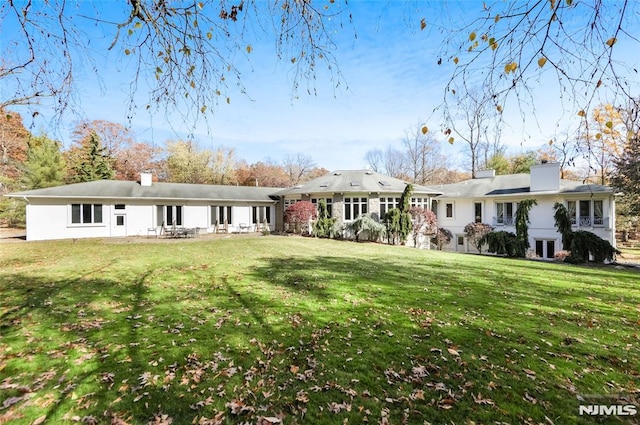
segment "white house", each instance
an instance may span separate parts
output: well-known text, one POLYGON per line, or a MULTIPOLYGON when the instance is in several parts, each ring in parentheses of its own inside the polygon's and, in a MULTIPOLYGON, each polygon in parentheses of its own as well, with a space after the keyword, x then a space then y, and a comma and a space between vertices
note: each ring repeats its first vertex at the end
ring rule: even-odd
POLYGON ((490 224, 494 229, 515 232, 514 217, 518 202, 532 197, 538 203, 530 211, 529 239, 530 245, 540 258, 553 258, 553 253, 562 249, 561 236, 555 227, 553 206, 557 202, 564 204, 570 212, 575 230, 588 230, 615 245, 615 201, 613 191, 610 187, 561 179, 559 163, 546 163, 531 167, 531 174, 495 175, 493 170, 478 172, 476 178, 452 184, 433 186, 444 193, 437 198, 437 214, 439 227, 449 229, 454 235, 451 245, 444 247, 449 250, 464 252, 476 251, 469 245, 463 230, 468 223, 479 222, 490 224))
MULTIPOLYGON (((74 238, 140 236, 158 233, 160 228, 196 229, 200 232, 276 230, 283 230, 284 209, 301 199, 316 203, 324 199, 331 215, 346 224, 365 212, 381 218, 390 209, 398 206, 407 182, 368 170, 343 170, 333 172, 298 186, 286 189, 272 188, 205 185, 152 182, 150 174, 141 174, 141 182, 103 180, 21 192, 6 195, 26 200, 27 206, 27 240, 38 240, 74 238)), ((498 230, 515 231, 513 219, 519 201, 533 197, 538 203, 530 210, 529 243, 540 258, 551 258, 561 247, 561 237, 554 226, 553 205, 557 202, 563 203, 572 215, 575 228, 592 231, 615 246, 615 198, 610 187, 560 179, 559 164, 549 163, 531 167, 531 174, 521 174, 496 176, 493 171, 479 172, 476 178, 457 183, 433 186, 414 185, 411 205, 434 209, 438 218, 438 226, 450 230, 455 238, 445 249, 463 252, 474 251, 465 238, 463 229, 470 221, 488 223, 498 230)))
POLYGON ((140 182, 101 180, 9 194, 8 196, 25 199, 26 203, 27 240, 41 240, 98 237, 119 237, 157 234, 163 228, 196 229, 200 232, 233 231, 254 231, 265 225, 271 231, 275 226, 275 213, 276 199, 269 196, 278 189, 271 188, 224 186, 152 182, 151 174, 142 173, 140 182))
MULTIPOLYGON (((282 198, 284 207, 301 200, 305 200, 316 204, 321 200, 325 200, 329 213, 341 223, 348 223, 362 214, 368 213, 381 219, 389 209, 399 207, 401 196, 407 185, 406 181, 388 176, 369 170, 339 170, 317 178, 298 186, 278 191, 274 195, 282 198)), ((411 205, 430 208, 434 197, 442 193, 430 187, 414 184, 411 205)))

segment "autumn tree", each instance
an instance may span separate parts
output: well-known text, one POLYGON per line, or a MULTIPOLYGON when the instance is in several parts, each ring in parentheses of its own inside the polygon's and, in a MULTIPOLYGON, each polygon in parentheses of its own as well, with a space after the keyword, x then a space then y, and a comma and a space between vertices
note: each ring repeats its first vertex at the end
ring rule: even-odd
POLYGON ((475 222, 471 222, 466 225, 463 230, 466 237, 469 242, 477 249, 479 253, 482 253, 482 247, 485 243, 483 238, 489 233, 493 231, 493 227, 488 224, 484 223, 475 222))
POLYGON ((421 236, 428 236, 427 240, 429 241, 431 237, 435 236, 437 231, 437 219, 435 213, 431 210, 415 206, 409 208, 409 214, 411 215, 412 223, 412 232, 414 247, 418 247, 418 242, 421 236))
POLYGON ((308 155, 299 153, 285 156, 282 162, 282 166, 289 177, 289 185, 294 186, 308 179, 305 178, 316 168, 316 162, 308 155))
POLYGON ((331 37, 350 17, 346 3, 330 2, 323 7, 317 7, 309 1, 286 0, 273 3, 254 1, 204 0, 188 3, 180 3, 151 0, 134 0, 111 5, 108 9, 85 2, 74 3, 58 0, 43 2, 5 2, 2 7, 3 61, 0 72, 3 87, 12 88, 0 105, 33 105, 39 98, 52 97, 59 113, 76 102, 77 82, 80 78, 105 78, 98 58, 109 56, 111 61, 126 62, 130 70, 130 104, 126 107, 132 114, 136 108, 134 98, 139 88, 149 87, 147 109, 181 113, 186 120, 197 121, 200 113, 211 111, 220 98, 224 99, 227 83, 242 85, 238 64, 251 58, 253 37, 271 36, 275 40, 275 55, 292 68, 294 90, 305 80, 311 92, 317 67, 325 68, 337 85, 342 79, 334 57, 331 37), (96 33, 107 35, 105 42, 95 38, 96 33))
POLYGON ((160 153, 160 149, 138 141, 134 132, 121 124, 104 120, 80 121, 74 128, 72 134, 76 144, 80 144, 93 133, 98 136, 105 151, 109 157, 113 159, 112 164, 115 174, 115 179, 135 181, 139 178, 140 172, 157 170, 159 166, 158 158, 160 153))
POLYGON ((166 149, 167 155, 165 162, 167 181, 177 183, 182 183, 205 184, 210 183, 211 177, 209 167, 209 162, 211 158, 211 152, 199 148, 191 141, 186 141, 179 140, 175 141, 167 141, 166 149))
POLYGON ((61 150, 61 143, 51 139, 44 135, 39 136, 30 138, 28 144, 29 146, 26 160, 23 165, 24 172, 22 180, 26 188, 31 189, 43 188, 63 185, 66 172, 64 159, 61 150))
POLYGON ((592 119, 583 121, 582 139, 580 144, 585 157, 588 158, 590 169, 596 176, 599 184, 603 185, 608 184, 611 175, 614 171, 615 163, 621 156, 626 136, 622 119, 621 112, 616 108, 610 104, 605 104, 594 108, 592 114, 592 119))
POLYGON ((106 148, 102 146, 99 136, 95 133, 91 133, 80 142, 78 146, 75 146, 65 152, 64 156, 67 167, 67 175, 66 179, 68 182, 75 183, 106 179, 112 179, 116 176, 112 167, 113 159, 108 153, 106 148))
POLYGON ((9 111, 0 107, 0 177, 4 179, 15 180, 20 177, 20 165, 26 158, 28 146, 27 141, 30 135, 29 131, 24 127, 21 115, 17 113, 9 111))
POLYGON ((451 231, 445 228, 438 228, 435 236, 433 240, 435 241, 438 250, 442 250, 444 246, 449 244, 453 240, 453 235, 451 231))
POLYGON ((232 148, 220 146, 212 153, 210 162, 211 184, 228 185, 236 182, 236 165, 235 150, 232 148))
POLYGON ((445 90, 445 106, 455 108, 461 98, 480 87, 484 88, 481 98, 494 108, 504 110, 513 106, 522 107, 523 120, 533 107, 535 112, 537 88, 543 87, 558 94, 558 100, 575 113, 586 114, 598 93, 608 93, 625 100, 635 95, 631 88, 636 86, 637 74, 621 46, 629 46, 637 51, 640 43, 634 31, 640 4, 626 0, 618 2, 558 0, 547 1, 505 2, 500 1, 475 3, 466 13, 456 14, 456 22, 452 22, 449 14, 437 23, 425 22, 423 28, 442 27, 449 31, 442 46, 438 63, 451 66, 451 75, 445 90), (472 13, 474 5, 478 12, 472 13))
POLYGON ((288 187, 290 184, 289 176, 281 166, 271 161, 264 162, 260 161, 249 165, 244 162, 240 163, 236 171, 237 180, 238 184, 246 186, 279 187, 288 187))
POLYGON ((285 210, 284 217, 284 221, 288 226, 289 229, 295 233, 304 233, 308 230, 311 231, 311 221, 317 217, 317 213, 316 206, 312 203, 308 201, 300 201, 288 206, 285 210), (309 226, 308 229, 304 226, 309 226))
POLYGON ((12 226, 18 225, 24 223, 25 219, 25 209, 24 202, 13 198, 6 198, 1 195, 21 189, 22 164, 26 158, 28 145, 27 143, 30 133, 24 126, 20 114, 12 112, 0 107, 0 223, 12 226))
POLYGON ((509 155, 499 154, 492 156, 486 164, 486 168, 495 170, 497 175, 512 174, 530 173, 530 168, 538 162, 536 153, 532 151, 519 154, 509 155))

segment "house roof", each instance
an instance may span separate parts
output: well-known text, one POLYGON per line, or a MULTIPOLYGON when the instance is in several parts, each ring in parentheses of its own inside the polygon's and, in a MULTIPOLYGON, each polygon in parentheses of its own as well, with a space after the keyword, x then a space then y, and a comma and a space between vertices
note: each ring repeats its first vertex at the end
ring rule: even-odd
MULTIPOLYGON (((273 194, 279 196, 309 194, 362 192, 371 193, 402 193, 408 182, 381 174, 370 170, 338 170, 317 178, 298 186, 278 191, 273 194)), ((414 194, 439 194, 442 192, 431 187, 413 184, 414 194)))
POLYGON ((137 198, 142 199, 185 200, 232 201, 249 201, 272 202, 271 194, 280 189, 277 188, 218 185, 172 183, 161 183, 155 182, 150 186, 141 186, 138 182, 128 181, 99 180, 89 182, 72 184, 54 187, 14 193, 7 195, 13 197, 40 198, 61 198, 122 199, 137 198))
POLYGON ((613 189, 607 186, 592 184, 587 184, 577 181, 560 179, 559 190, 531 192, 530 185, 531 178, 530 174, 511 174, 484 178, 469 179, 458 183, 438 185, 432 186, 444 194, 438 198, 473 198, 527 194, 533 195, 538 194, 581 194, 604 193, 613 193, 613 189))

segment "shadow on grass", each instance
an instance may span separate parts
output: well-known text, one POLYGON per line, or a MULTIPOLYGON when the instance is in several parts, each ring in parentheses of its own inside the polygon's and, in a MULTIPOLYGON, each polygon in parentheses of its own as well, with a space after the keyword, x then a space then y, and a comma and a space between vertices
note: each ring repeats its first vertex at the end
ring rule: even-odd
MULTIPOLYGON (((167 414, 176 423, 192 423, 195 416, 211 418, 223 410, 235 420, 227 406, 243 394, 246 402, 270 404, 264 394, 273 390, 283 396, 276 408, 289 413, 298 409, 297 392, 326 383, 290 372, 302 364, 346 388, 354 378, 371 382, 372 397, 361 397, 358 402, 380 403, 392 391, 401 392, 385 375, 387 368, 408 369, 416 362, 429 360, 448 388, 464 387, 465 381, 453 377, 472 373, 470 368, 449 355, 447 349, 455 346, 464 354, 485 355, 503 367, 497 373, 522 373, 523 367, 534 368, 518 356, 540 342, 540 331, 555 344, 553 350, 558 355, 586 356, 593 350, 590 341, 558 345, 579 325, 569 309, 586 315, 581 303, 589 303, 589 297, 599 297, 599 303, 614 305, 623 294, 627 299, 624 308, 638 304, 637 290, 630 290, 632 276, 618 273, 604 274, 605 278, 618 282, 611 290, 596 287, 603 274, 567 276, 568 269, 504 260, 488 267, 482 262, 432 258, 423 261, 420 256, 364 258, 330 256, 263 257, 250 270, 239 269, 232 276, 210 269, 175 268, 140 270, 136 273, 95 270, 75 279, 50 279, 17 273, 0 275, 2 295, 0 355, 3 375, 12 377, 2 383, 14 403, 7 408, 31 416, 29 423, 44 410, 52 424, 78 415, 84 422, 120 419, 135 423, 148 422, 156 414, 167 414), (514 363, 503 366, 505 357, 514 363)), ((532 394, 538 383, 522 375, 521 388, 532 394)), ((528 415, 526 401, 511 418, 515 423, 528 415)), ((474 376, 481 386, 493 379, 490 370, 474 376)), ((611 366, 619 373, 638 366, 636 361, 611 366)), ((610 313, 611 320, 621 320, 634 309, 610 313)), ((559 379, 549 371, 538 373, 539 379, 559 379)), ((594 329, 592 334, 605 341, 606 330, 594 329)), ((401 385, 432 391, 419 382, 401 385)), ((604 358, 597 369, 609 374, 603 365, 613 360, 604 358)), ((538 404, 535 418, 544 419, 544 411, 538 404)), ((626 333, 613 336, 626 344, 626 333)), ((451 422, 443 411, 440 422, 451 422)), ((629 333, 639 326, 630 323, 629 333)), ((622 357, 617 347, 613 354, 622 357)))

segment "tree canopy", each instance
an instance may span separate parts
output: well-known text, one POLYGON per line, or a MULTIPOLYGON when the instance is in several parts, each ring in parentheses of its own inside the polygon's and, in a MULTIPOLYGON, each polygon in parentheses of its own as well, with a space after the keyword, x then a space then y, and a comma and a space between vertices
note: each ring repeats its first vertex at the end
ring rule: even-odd
POLYGON ((54 97, 59 112, 74 104, 78 79, 86 72, 105 78, 96 59, 107 56, 124 63, 129 74, 130 101, 128 107, 132 114, 138 108, 180 112, 186 118, 195 120, 225 98, 225 89, 229 83, 242 86, 238 64, 252 54, 251 40, 267 35, 274 38, 276 57, 292 64, 294 88, 306 81, 311 91, 316 69, 323 63, 338 83, 340 78, 333 55, 332 32, 349 18, 346 3, 331 1, 321 8, 310 1, 285 0, 276 2, 219 0, 203 0, 191 2, 170 2, 151 0, 135 0, 110 4, 108 8, 81 1, 52 0, 45 2, 4 2, 0 9, 0 30, 5 48, 0 66, 0 78, 13 91, 0 101, 0 107, 31 104, 45 97, 54 97), (149 94, 145 104, 136 104, 135 94, 143 90, 149 94))

